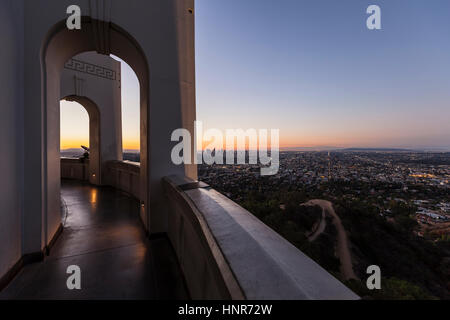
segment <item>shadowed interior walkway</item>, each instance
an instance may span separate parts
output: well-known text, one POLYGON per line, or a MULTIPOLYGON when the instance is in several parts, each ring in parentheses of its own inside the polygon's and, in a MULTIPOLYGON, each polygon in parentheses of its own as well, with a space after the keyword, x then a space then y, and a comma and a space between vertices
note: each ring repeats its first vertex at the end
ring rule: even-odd
POLYGON ((139 217, 139 202, 112 188, 93 186, 74 181, 63 181, 61 186, 64 230, 52 249, 50 254, 43 262, 27 265, 0 295, 1 299, 186 299, 187 295, 183 280, 173 251, 167 238, 146 239, 139 217), (67 276, 66 270, 69 265, 78 265, 81 269, 81 290, 68 290, 66 284, 67 276))

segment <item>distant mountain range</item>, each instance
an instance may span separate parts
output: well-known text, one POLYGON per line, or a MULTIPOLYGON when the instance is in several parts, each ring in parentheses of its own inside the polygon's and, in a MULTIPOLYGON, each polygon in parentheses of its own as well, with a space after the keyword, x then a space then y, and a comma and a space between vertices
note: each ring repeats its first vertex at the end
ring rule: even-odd
POLYGON ((60 153, 61 157, 76 158, 82 157, 85 152, 86 151, 81 148, 72 148, 68 149, 64 149, 60 151, 60 153))
POLYGON ((132 149, 124 149, 123 152, 126 153, 134 153, 139 154, 140 152, 140 150, 132 149))
POLYGON ((281 147, 280 150, 283 151, 329 151, 333 150, 333 151, 341 149, 344 149, 342 148, 330 146, 315 146, 313 147, 281 147))
MULTIPOLYGON (((314 147, 290 147, 280 148, 280 151, 302 151, 306 152, 323 151, 346 152, 450 152, 450 147, 435 147, 413 148, 359 148, 355 147, 347 148, 328 146, 318 146, 314 147)), ((84 154, 84 150, 80 148, 72 148, 66 149, 60 151, 62 157, 80 157, 84 154)), ((124 149, 124 158, 127 158, 127 160, 138 161, 140 152, 139 150, 131 149, 124 149)))
POLYGON ((412 148, 371 148, 353 147, 349 148, 326 146, 318 146, 314 147, 290 147, 280 148, 280 151, 324 151, 347 152, 450 152, 450 147, 434 147, 412 148))
POLYGON ((342 149, 339 151, 354 152, 410 152, 419 151, 417 150, 410 149, 394 148, 344 148, 346 149, 342 149))

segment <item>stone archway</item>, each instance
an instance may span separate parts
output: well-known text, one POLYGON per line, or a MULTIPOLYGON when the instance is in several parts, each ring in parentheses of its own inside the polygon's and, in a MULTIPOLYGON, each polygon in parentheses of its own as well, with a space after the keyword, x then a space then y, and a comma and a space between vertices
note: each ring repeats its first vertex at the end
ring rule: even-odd
MULTIPOLYGON (((183 166, 172 163, 170 155, 174 143, 170 141, 170 135, 176 128, 187 128, 194 136, 195 100, 194 0, 140 1, 122 1, 72 0, 69 5, 78 5, 83 15, 81 31, 67 31, 66 24, 68 2, 51 0, 19 1, 0 1, 4 60, 2 66, 4 85, 2 89, 4 116, 2 124, 3 136, 7 150, 2 163, 6 169, 3 184, 6 188, 2 200, 5 213, 2 217, 3 232, 0 239, 8 243, 0 255, 0 276, 16 263, 41 259, 46 248, 56 236, 61 223, 58 196, 60 191, 59 134, 59 99, 69 95, 90 96, 74 92, 58 93, 58 80, 65 61, 79 53, 93 51, 107 55, 111 53, 126 61, 136 73, 140 83, 141 133, 141 169, 137 177, 141 192, 137 191, 142 204, 141 219, 150 234, 168 233, 170 212, 162 183, 164 177, 172 175, 186 175, 195 180, 197 176, 195 164, 183 166)), ((101 109, 102 103, 92 98, 101 109)))
MULTIPOLYGON (((135 72, 140 84, 140 142, 141 148, 140 187, 141 219, 148 231, 149 223, 149 191, 148 148, 149 128, 148 124, 149 104, 149 68, 146 58, 137 42, 125 31, 114 24, 96 20, 89 17, 83 17, 81 30, 69 31, 65 25, 65 21, 61 21, 50 30, 41 51, 41 65, 43 85, 44 141, 43 167, 44 177, 43 211, 44 219, 44 242, 48 242, 58 230, 60 223, 60 205, 59 201, 60 185, 60 165, 58 152, 59 148, 59 125, 60 75, 66 61, 79 53, 91 51, 106 55, 113 54, 126 61, 135 72)), ((80 97, 76 98, 83 100, 85 106, 90 105, 89 101, 80 97)))
POLYGON ((100 134, 101 130, 100 112, 98 107, 90 98, 72 95, 64 98, 60 100, 72 101, 76 102, 83 106, 86 110, 89 116, 89 150, 90 148, 89 157, 89 168, 88 181, 92 184, 97 185, 101 185, 102 170, 101 165, 102 161, 101 158, 101 138, 100 134))

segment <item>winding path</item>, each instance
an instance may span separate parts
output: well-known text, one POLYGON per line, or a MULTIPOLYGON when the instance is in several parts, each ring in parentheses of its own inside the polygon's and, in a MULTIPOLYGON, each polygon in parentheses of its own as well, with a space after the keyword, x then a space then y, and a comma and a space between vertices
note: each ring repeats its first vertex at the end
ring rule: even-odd
POLYGON ((341 263, 340 270, 342 276, 344 280, 355 279, 359 279, 354 272, 348 240, 346 232, 339 217, 335 212, 331 202, 326 200, 318 199, 314 199, 305 203, 305 205, 319 205, 322 209, 322 219, 320 223, 319 227, 307 240, 314 241, 325 229, 326 224, 325 215, 325 210, 333 219, 333 223, 337 230, 337 246, 336 251, 341 263))
MULTIPOLYGON (((324 208, 322 208, 322 212, 321 219, 318 226, 308 237, 308 241, 311 242, 315 241, 319 235, 323 233, 326 227, 326 213, 324 208)), ((308 205, 314 205, 312 204, 305 204, 308 205)))

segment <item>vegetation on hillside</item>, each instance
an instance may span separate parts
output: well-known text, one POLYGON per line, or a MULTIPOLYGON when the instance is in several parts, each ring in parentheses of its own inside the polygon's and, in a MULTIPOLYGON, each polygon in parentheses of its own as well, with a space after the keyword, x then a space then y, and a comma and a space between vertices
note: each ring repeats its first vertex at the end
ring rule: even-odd
MULTIPOLYGON (((371 191, 369 186, 349 186, 354 189, 362 190, 359 197, 347 198, 338 193, 339 187, 334 186, 335 190, 329 186, 313 189, 295 186, 272 188, 264 182, 264 177, 256 178, 253 187, 245 186, 250 191, 228 189, 207 181, 219 191, 228 194, 231 198, 239 203, 334 275, 339 278, 340 261, 335 257, 336 231, 332 223, 328 223, 324 232, 313 242, 308 242, 307 235, 321 217, 321 207, 299 205, 309 200, 316 198, 328 199, 333 202, 335 210, 341 219, 349 237, 355 273, 361 280, 352 280, 344 283, 365 299, 449 299, 450 273, 450 241, 444 237, 438 241, 430 241, 419 237, 413 232, 417 227, 414 215, 416 208, 406 204, 393 201, 391 205, 392 212, 389 217, 381 216, 376 201, 360 200, 371 191), (382 290, 368 290, 365 283, 368 276, 365 271, 369 265, 379 265, 382 272, 382 290)), ((389 191, 390 186, 379 186, 389 191)))

